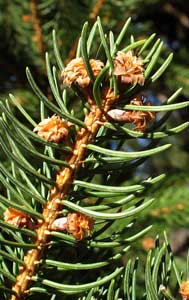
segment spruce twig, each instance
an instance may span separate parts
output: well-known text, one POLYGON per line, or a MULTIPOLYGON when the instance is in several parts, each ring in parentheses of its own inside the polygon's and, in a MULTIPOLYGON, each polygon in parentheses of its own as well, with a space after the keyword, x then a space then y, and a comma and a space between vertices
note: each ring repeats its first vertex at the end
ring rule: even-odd
POLYGON ((108 90, 104 98, 102 108, 98 108, 94 102, 94 100, 89 98, 88 102, 93 104, 90 107, 90 111, 88 115, 86 115, 84 123, 87 128, 82 128, 78 131, 76 140, 71 157, 68 161, 70 167, 63 168, 58 172, 56 182, 56 186, 52 187, 50 191, 50 197, 47 203, 44 208, 43 213, 43 220, 39 220, 37 225, 35 245, 36 245, 36 249, 29 250, 26 254, 24 258, 24 266, 20 268, 20 274, 16 277, 16 282, 12 289, 17 295, 13 294, 10 300, 21 300, 27 292, 30 283, 40 263, 44 250, 48 243, 49 231, 52 224, 62 210, 61 200, 66 199, 70 188, 73 182, 75 173, 78 171, 79 167, 85 156, 86 150, 86 146, 91 143, 94 139, 99 128, 104 119, 104 114, 109 110, 114 98, 110 98, 110 90, 108 90))
MULTIPOLYGON (((73 294, 90 291, 85 299, 91 299, 93 293, 92 288, 104 287, 110 281, 109 289, 105 291, 107 299, 119 297, 121 274, 124 267, 119 267, 109 274, 102 275, 86 284, 87 275, 74 284, 61 281, 49 273, 47 279, 44 270, 52 271, 56 266, 58 273, 67 270, 88 270, 111 264, 121 258, 130 243, 144 235, 152 226, 135 232, 134 220, 126 220, 126 226, 109 234, 109 227, 119 220, 137 216, 140 212, 153 203, 154 199, 147 199, 145 191, 164 178, 164 174, 143 180, 140 184, 122 185, 126 179, 125 172, 143 162, 143 158, 153 155, 169 148, 169 144, 157 147, 158 139, 183 130, 188 126, 188 122, 169 130, 163 128, 161 132, 154 131, 167 120, 167 116, 155 121, 155 113, 171 111, 189 106, 188 101, 170 105, 178 94, 176 91, 162 106, 154 106, 138 92, 145 83, 145 73, 149 81, 154 82, 165 70, 170 62, 170 55, 158 70, 153 70, 159 58, 161 48, 156 44, 150 55, 151 59, 145 69, 140 57, 135 56, 132 51, 124 52, 126 48, 117 52, 130 21, 126 22, 115 43, 112 35, 110 35, 110 48, 104 33, 100 19, 97 20, 88 36, 88 23, 84 23, 78 54, 64 69, 58 49, 54 32, 53 39, 56 59, 61 72, 62 85, 71 87, 82 104, 82 112, 78 119, 74 110, 69 106, 67 90, 63 89, 63 98, 59 85, 56 68, 51 68, 48 53, 46 57, 46 66, 49 83, 57 104, 51 103, 38 87, 28 69, 26 73, 30 84, 40 101, 41 122, 37 124, 23 108, 15 102, 14 96, 10 95, 11 102, 16 105, 23 117, 34 127, 33 132, 25 127, 14 116, 8 100, 0 105, 3 112, 1 119, 1 145, 4 152, 12 160, 12 172, 1 166, 2 173, 0 179, 7 190, 6 197, 1 196, 1 208, 5 219, 0 223, 4 229, 0 235, 1 243, 7 247, 1 251, 2 261, 0 268, 3 286, 5 282, 4 277, 13 283, 11 300, 26 299, 29 293, 35 292, 49 294, 54 289, 59 293, 73 294), (57 262, 56 250, 53 254, 53 245, 62 244, 76 245, 75 240, 80 241, 92 233, 94 221, 96 230, 91 238, 76 246, 80 249, 86 246, 87 255, 95 248, 103 248, 98 263, 94 263, 93 258, 85 262, 82 256, 73 268, 73 261, 63 263, 60 256, 57 262), (142 137, 152 140, 147 147, 143 147, 138 151, 129 151, 122 149, 126 135, 133 138, 142 137), (90 56, 90 50, 97 28, 107 61, 94 60, 90 56), (42 167, 35 167, 25 158, 25 151, 35 159, 41 158, 42 167), (104 251, 111 247, 125 247, 114 256, 107 258, 104 251), (29 138, 45 146, 41 154, 29 138), (20 234, 26 227, 31 238, 26 240, 20 234), (117 139, 121 139, 114 151, 108 144, 117 139), (45 106, 54 114, 45 120, 45 106), (99 184, 95 177, 104 173, 104 181, 99 184), (125 126, 126 122, 135 126, 133 131, 125 126), (7 230, 13 236, 13 241, 7 240, 7 230), (70 220, 70 215, 79 216, 78 221, 70 220), (6 259, 13 261, 10 271, 6 259), (96 199, 90 203, 90 194, 96 199), (31 282, 37 283, 30 290, 31 282), (58 231, 66 231, 73 236, 58 231), (22 249, 31 249, 24 253, 22 249), (55 267, 49 268, 49 262, 55 267), (22 177, 20 182, 17 172, 22 177), (36 179, 36 187, 32 181, 36 179), (127 197, 124 193, 132 193, 127 197), (149 123, 155 123, 150 128, 149 123), (15 225, 17 232, 13 233, 15 225), (26 189, 23 181, 28 185, 26 189), (129 207, 124 206, 131 202, 129 207), (122 198, 114 200, 118 196, 122 198)), ((172 262, 177 281, 181 282, 179 272, 172 259, 172 255, 167 239, 161 248, 157 242, 154 251, 150 252, 147 259, 145 277, 147 299, 158 298, 160 282, 167 288, 172 262)), ((125 267, 124 297, 136 299, 136 281, 137 261, 134 260, 125 267)), ((62 255, 67 256, 65 247, 62 255)), ((130 50, 135 42, 131 41, 130 50)))

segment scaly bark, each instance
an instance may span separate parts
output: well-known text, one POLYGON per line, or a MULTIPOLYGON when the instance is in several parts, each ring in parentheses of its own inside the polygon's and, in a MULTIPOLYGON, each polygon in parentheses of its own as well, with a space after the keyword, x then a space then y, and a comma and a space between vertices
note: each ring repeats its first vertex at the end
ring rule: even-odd
POLYGON ((93 100, 89 99, 87 101, 91 104, 89 113, 84 119, 85 127, 80 129, 77 134, 77 138, 74 146, 72 154, 68 161, 70 167, 60 169, 56 177, 56 186, 52 187, 50 191, 50 197, 43 211, 43 220, 39 220, 37 227, 35 245, 36 245, 36 249, 29 250, 24 257, 24 266, 20 268, 20 274, 16 277, 16 282, 12 289, 16 292, 17 296, 12 295, 11 300, 24 300, 27 294, 29 286, 33 277, 37 271, 38 267, 43 256, 43 253, 49 241, 49 231, 51 228, 52 224, 62 210, 62 200, 66 199, 73 182, 75 173, 79 168, 82 161, 84 160, 86 152, 86 145, 93 142, 99 128, 104 121, 106 112, 110 109, 111 105, 115 100, 112 91, 108 90, 105 94, 103 104, 101 109, 97 107, 93 100))

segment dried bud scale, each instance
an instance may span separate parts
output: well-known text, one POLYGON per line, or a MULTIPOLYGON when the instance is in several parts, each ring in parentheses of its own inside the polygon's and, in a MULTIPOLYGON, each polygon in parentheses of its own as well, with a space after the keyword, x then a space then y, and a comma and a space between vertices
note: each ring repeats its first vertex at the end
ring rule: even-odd
MULTIPOLYGON (((126 110, 116 109, 112 109, 107 113, 110 118, 118 122, 120 122, 131 123, 135 125, 135 130, 138 131, 143 131, 146 129, 149 122, 153 122, 155 119, 155 114, 154 112, 144 111, 126 110)), ((144 103, 142 97, 139 96, 131 100, 129 104, 139 106, 143 105, 146 106, 150 106, 151 104, 149 101, 144 103)))
POLYGON ((180 286, 180 291, 179 291, 182 296, 183 300, 185 300, 189 299, 189 281, 183 281, 180 286))
POLYGON ((129 115, 129 111, 127 111, 119 109, 113 109, 109 111, 107 112, 109 113, 107 113, 110 118, 116 121, 121 122, 129 122, 130 120, 129 115))
POLYGON ((141 58, 137 57, 133 55, 132 51, 125 53, 123 51, 119 51, 118 50, 117 55, 114 59, 114 69, 113 74, 117 76, 120 80, 122 84, 135 84, 137 83, 141 85, 144 85, 144 81, 143 66, 141 58))
POLYGON ((154 249, 155 247, 155 240, 153 238, 149 237, 144 237, 146 238, 143 238, 142 242, 142 246, 144 250, 149 251, 150 249, 154 249))
MULTIPOLYGON (((145 130, 147 127, 148 123, 153 122, 154 122, 155 118, 155 114, 154 112, 146 111, 132 111, 132 117, 133 121, 132 123, 136 126, 135 129, 137 131, 145 131, 145 130)), ((133 105, 141 106, 142 105, 147 106, 151 106, 151 102, 150 101, 144 102, 142 97, 140 96, 138 96, 130 101, 130 104, 133 105)))
MULTIPOLYGON (((90 77, 89 77, 84 63, 83 58, 79 57, 81 58, 76 58, 70 61, 63 71, 62 72, 61 76, 63 79, 63 84, 70 86, 73 84, 77 84, 79 87, 83 88, 87 87, 90 83, 90 77)), ((96 78, 104 66, 104 64, 102 61, 93 59, 90 59, 89 62, 93 73, 96 78)))
POLYGON ((33 131, 36 133, 41 137, 48 141, 55 142, 59 142, 66 138, 68 136, 70 123, 66 121, 61 119, 59 116, 54 115, 50 118, 45 119, 38 124, 34 129, 33 131))
POLYGON ((66 231, 74 236, 76 240, 82 240, 86 235, 89 236, 92 234, 94 224, 94 220, 91 218, 85 215, 78 212, 74 212, 76 213, 70 213, 65 217, 59 218, 54 221, 51 228, 53 230, 58 230, 62 231, 66 230, 66 231))
POLYGON ((59 218, 54 221, 51 227, 51 230, 58 230, 62 231, 66 230, 67 222, 67 217, 61 217, 63 218, 59 218))
POLYGON ((31 217, 23 212, 13 208, 8 208, 4 213, 4 221, 19 228, 25 228, 34 229, 35 225, 31 217))

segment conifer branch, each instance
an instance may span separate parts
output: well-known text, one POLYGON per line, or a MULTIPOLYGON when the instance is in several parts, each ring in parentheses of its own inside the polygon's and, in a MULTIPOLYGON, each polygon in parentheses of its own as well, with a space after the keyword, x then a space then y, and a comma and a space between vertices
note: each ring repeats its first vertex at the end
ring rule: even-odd
MULTIPOLYGON (((21 105, 16 102, 14 96, 10 95, 10 100, 0 103, 3 112, 0 119, 1 130, 0 134, 1 148, 11 161, 11 170, 7 170, 3 163, 0 167, 0 179, 7 191, 6 196, 1 196, 1 208, 4 219, 0 222, 3 229, 0 237, 3 247, 0 251, 2 261, 0 267, 4 297, 11 293, 10 300, 21 300, 29 298, 33 292, 48 294, 56 290, 51 299, 59 298, 59 293, 72 294, 79 293, 78 299, 92 299, 94 290, 98 294, 100 285, 104 290, 103 298, 136 299, 136 277, 138 258, 128 262, 125 267, 123 287, 119 288, 124 267, 113 268, 130 247, 130 243, 140 238, 150 230, 151 226, 138 230, 130 216, 134 217, 154 202, 154 198, 149 199, 148 189, 164 178, 164 174, 143 180, 139 183, 123 184, 129 168, 133 168, 140 164, 148 157, 169 148, 170 144, 157 146, 159 139, 183 131, 189 124, 187 122, 171 129, 163 128, 155 131, 168 120, 168 112, 187 107, 189 102, 173 103, 182 89, 177 90, 163 105, 153 106, 140 92, 146 83, 155 82, 167 68, 172 58, 171 54, 159 68, 155 70, 163 44, 157 41, 145 57, 136 56, 132 50, 143 45, 142 52, 148 43, 144 41, 137 43, 132 40, 130 45, 119 51, 118 50, 129 25, 129 18, 115 41, 111 32, 108 40, 104 32, 99 17, 88 35, 88 21, 83 27, 76 57, 64 68, 54 32, 53 39, 55 56, 62 75, 58 76, 55 65, 52 67, 47 53, 46 58, 46 67, 49 84, 56 103, 51 103, 37 85, 29 70, 26 71, 29 82, 40 101, 41 122, 38 124, 21 105), (99 269, 101 265, 110 267, 110 275, 105 271, 99 274, 98 280, 89 271, 85 276, 76 280, 72 277, 75 284, 62 279, 66 271, 99 269), (106 60, 102 61, 90 58, 90 51, 97 29, 106 60), (126 137, 150 139, 150 143, 136 151, 123 149, 126 137), (75 264, 70 256, 69 262, 65 261, 66 249, 59 248, 55 249, 55 245, 68 245, 73 249, 86 250, 87 262, 83 255, 78 257, 75 264), (64 88, 62 96, 60 77, 63 85, 70 88, 82 105, 81 114, 75 111, 69 98, 69 91, 64 88), (16 106, 23 117, 34 127, 33 132, 20 122, 13 114, 9 101, 16 106), (94 262, 94 248, 99 249, 99 262, 94 262), (114 256, 107 254, 112 247, 120 247, 114 256), (40 160, 41 166, 29 162, 28 157, 40 160), (93 237, 76 244, 91 234, 96 220, 93 237), (161 111, 166 114, 156 121, 156 115, 161 111), (54 115, 45 119, 46 109, 54 115), (121 225, 120 229, 110 228, 114 223, 121 225), (33 140, 40 145, 46 145, 42 149, 34 145, 33 140), (96 179, 99 174, 104 180, 99 183, 96 179), (59 272, 58 277, 54 276, 54 267, 59 272), (87 275, 91 274, 91 281, 86 283, 87 275), (116 222, 122 219, 126 221, 125 225, 116 222), (125 127, 127 123, 135 127, 131 129, 125 127), (116 140, 116 148, 112 147, 111 142, 116 140), (5 277, 9 280, 7 290, 5 277), (22 249, 30 249, 25 254, 22 249), (9 232, 12 240, 7 239, 9 232), (69 235, 58 231, 67 231, 69 235), (81 292, 86 294, 81 297, 81 292), (94 197, 94 201, 88 197, 94 197), (115 231, 110 233, 109 229, 115 231)), ((166 297, 170 272, 172 265, 179 285, 181 280, 166 237, 161 248, 157 239, 154 245, 155 249, 149 252, 145 270, 145 299, 158 299, 160 291, 166 297), (161 283, 165 289, 160 290, 161 283)), ((189 282, 184 282, 179 292, 186 298, 189 282)), ((32 1, 36 10, 36 1, 32 1)), ((97 2, 102 5, 103 1, 97 2)))
POLYGON ((93 99, 88 96, 87 102, 91 104, 89 114, 86 115, 84 123, 86 127, 80 129, 77 134, 77 138, 71 155, 68 161, 69 167, 60 169, 56 177, 56 186, 52 187, 50 191, 50 197, 43 211, 43 220, 39 220, 37 225, 35 245, 36 245, 36 249, 29 250, 26 254, 23 260, 25 265, 20 268, 20 274, 16 277, 16 282, 12 289, 17 293, 12 295, 11 300, 21 300, 26 295, 30 283, 38 268, 44 251, 49 241, 49 236, 52 225, 54 221, 62 210, 62 206, 61 201, 66 198, 74 180, 74 177, 80 166, 85 156, 88 144, 92 143, 100 126, 105 120, 105 115, 110 108, 112 104, 117 98, 114 97, 112 91, 109 89, 105 91, 105 95, 102 103, 102 107, 98 108, 93 99))

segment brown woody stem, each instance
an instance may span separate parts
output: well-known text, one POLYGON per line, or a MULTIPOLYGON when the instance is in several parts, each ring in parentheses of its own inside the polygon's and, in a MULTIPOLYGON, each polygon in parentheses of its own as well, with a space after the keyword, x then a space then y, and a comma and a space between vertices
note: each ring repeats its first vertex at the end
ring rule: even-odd
POLYGON ((52 187, 50 191, 50 197, 43 210, 43 221, 39 221, 37 226, 35 243, 36 245, 36 249, 29 250, 24 257, 24 265, 16 279, 16 282, 12 289, 16 292, 17 296, 12 295, 11 300, 21 300, 25 299, 31 281, 37 270, 43 255, 44 250, 49 240, 49 236, 48 232, 51 228, 52 224, 62 209, 61 199, 66 199, 74 179, 74 176, 85 156, 86 152, 86 145, 93 142, 101 123, 104 122, 104 115, 109 110, 111 105, 115 100, 111 91, 107 90, 104 97, 102 109, 98 108, 90 98, 88 102, 93 102, 90 108, 90 112, 84 119, 85 127, 80 129, 77 134, 77 138, 74 146, 72 154, 68 161, 70 167, 62 168, 58 173, 56 179, 56 186, 52 187))
POLYGON ((94 19, 95 21, 96 19, 99 14, 99 13, 103 6, 105 2, 105 0, 97 0, 89 16, 89 19, 91 23, 94 23, 94 19))
POLYGON ((46 68, 45 63, 44 56, 45 50, 45 46, 44 44, 42 32, 40 24, 40 20, 38 11, 37 6, 37 1, 35 0, 30 0, 30 6, 32 17, 33 25, 35 34, 34 38, 38 48, 39 53, 41 57, 43 69, 44 72, 46 68))

